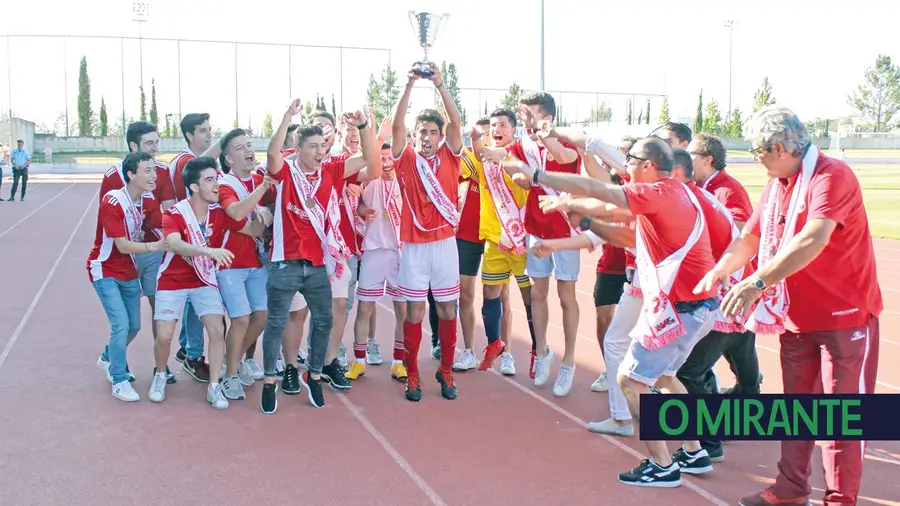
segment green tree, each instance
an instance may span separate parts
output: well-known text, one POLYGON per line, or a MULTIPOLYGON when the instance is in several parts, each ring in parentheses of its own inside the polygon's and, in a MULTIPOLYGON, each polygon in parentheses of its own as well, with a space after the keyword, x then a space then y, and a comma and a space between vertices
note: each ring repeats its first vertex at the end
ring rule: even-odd
POLYGON ((93 135, 93 113, 91 105, 91 88, 90 79, 88 75, 86 57, 83 56, 80 63, 78 86, 78 100, 77 104, 78 112, 78 123, 79 135, 84 137, 93 135))
POLYGON ((703 132, 703 93, 701 88, 697 107, 696 116, 692 128, 693 134, 697 134, 703 132))
POLYGON ((650 115, 651 107, 651 102, 649 96, 646 101, 646 109, 645 124, 650 124, 650 120, 651 114, 650 115))
POLYGON ((233 129, 239 128, 239 122, 237 117, 236 117, 233 119, 232 128, 233 129))
POLYGON ((501 107, 509 109, 515 111, 519 104, 519 101, 523 93, 521 87, 517 83, 513 82, 509 88, 506 94, 503 98, 501 103, 501 107))
POLYGON ((772 88, 767 76, 765 77, 761 86, 755 93, 753 99, 754 103, 752 111, 754 113, 768 106, 776 103, 776 101, 772 95, 772 88))
POLYGON ((867 68, 865 72, 865 80, 852 95, 847 97, 848 104, 855 108, 863 120, 872 123, 874 132, 888 132, 894 127, 894 116, 900 109, 900 68, 892 63, 890 56, 884 55, 878 55, 874 67, 867 68))
POLYGON ((612 121, 612 110, 606 102, 602 102, 598 108, 592 107, 589 116, 582 123, 584 127, 594 124, 612 121))
POLYGON ((99 115, 99 136, 104 137, 108 136, 108 116, 104 98, 105 97, 101 96, 101 103, 99 115))
POLYGON ((140 92, 140 121, 147 121, 146 98, 144 91, 143 86, 139 86, 140 92))
MULTIPOLYGON (((447 64, 444 60, 441 65, 441 73, 443 77, 443 82, 446 90, 453 100, 458 110, 460 111, 462 124, 466 126, 467 122, 466 113, 460 101, 458 82, 458 75, 456 67, 454 63, 447 64)), ((439 105, 439 110, 445 114, 446 112, 437 94, 437 90, 435 90, 436 96, 436 101, 439 105)))
POLYGON ((155 83, 155 78, 151 80, 151 104, 149 114, 149 122, 158 128, 159 122, 157 104, 156 96, 155 83))
MULTIPOLYGON (((334 117, 337 117, 336 108, 336 104, 335 97, 334 93, 332 93, 331 102, 331 112, 334 117)), ((266 137, 272 136, 271 132, 270 134, 266 135, 266 137)), ((271 122, 271 117, 270 119, 270 124, 271 122)))
POLYGON ((743 134, 743 124, 739 107, 735 107, 729 120, 725 126, 725 136, 729 138, 736 138, 734 139, 742 138, 743 134))
POLYGON ((702 124, 702 132, 717 136, 721 135, 722 131, 722 119, 716 99, 711 99, 707 102, 702 124))
POLYGON ((643 109, 640 109, 637 118, 636 124, 642 124, 643 122, 643 109))
POLYGON ((370 74, 367 92, 367 103, 373 108, 376 124, 380 125, 384 118, 390 116, 393 112, 393 108, 399 99, 400 91, 397 87, 397 78, 396 71, 388 64, 382 71, 380 78, 376 79, 375 74, 370 74))
POLYGON ((632 116, 633 112, 632 107, 632 101, 629 99, 626 104, 626 124, 628 125, 632 125, 632 116))
POLYGON ((165 118, 165 125, 163 135, 163 137, 172 137, 172 133, 171 130, 172 126, 171 121, 171 115, 166 113, 165 118))
POLYGON ((273 134, 274 131, 273 126, 273 122, 271 114, 267 113, 264 118, 262 127, 261 132, 262 137, 270 138, 273 134))
POLYGON ((659 120, 660 123, 664 124, 670 121, 670 115, 668 98, 666 94, 663 98, 662 107, 661 105, 659 120))

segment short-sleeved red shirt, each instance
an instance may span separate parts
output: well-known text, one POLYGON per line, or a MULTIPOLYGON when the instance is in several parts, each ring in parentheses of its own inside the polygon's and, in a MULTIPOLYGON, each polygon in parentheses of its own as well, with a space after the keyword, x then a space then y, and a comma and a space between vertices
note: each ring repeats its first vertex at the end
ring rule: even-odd
POLYGON ((602 253, 597 265, 597 273, 624 275, 626 267, 626 252, 624 248, 614 246, 608 243, 604 243, 601 247, 602 253))
POLYGON ((121 253, 115 245, 114 238, 128 238, 125 214, 122 205, 114 195, 105 195, 99 205, 94 244, 87 260, 87 266, 89 278, 92 283, 97 280, 105 278, 111 278, 123 281, 128 281, 138 277, 137 270, 131 255, 121 253))
MULTIPOLYGON (((394 165, 402 193, 404 206, 401 216, 401 241, 411 243, 424 243, 440 241, 456 235, 456 230, 443 216, 438 208, 430 201, 416 166, 416 154, 412 146, 406 145, 394 165), (419 229, 413 221, 413 213, 419 225, 426 230, 419 229)), ((460 169, 460 154, 454 154, 444 141, 432 159, 427 160, 447 198, 455 205, 458 201, 460 169)))
POLYGON ((731 213, 734 220, 740 222, 746 222, 753 213, 753 207, 749 195, 744 187, 739 181, 723 170, 715 172, 712 176, 702 183, 698 183, 698 186, 713 194, 731 213))
MULTIPOLYGON (((797 333, 830 330, 848 329, 864 325, 870 317, 880 315, 883 309, 883 301, 877 278, 874 248, 859 182, 852 170, 843 162, 820 153, 809 185, 805 208, 798 214, 795 236, 809 220, 822 219, 832 220, 838 223, 823 251, 808 265, 785 280, 790 303, 785 321, 786 330, 797 333)), ((761 215, 769 198, 774 198, 776 185, 792 189, 799 174, 789 179, 771 179, 764 190, 759 204, 744 228, 760 237, 761 215)))
MULTIPOLYGON (((526 203, 524 225, 527 233, 541 239, 554 239, 571 237, 571 226, 564 215, 556 212, 550 213, 545 213, 540 209, 539 197, 546 194, 540 185, 531 187, 526 203)), ((557 161, 548 158, 545 169, 550 172, 580 174, 582 162, 580 154, 575 161, 567 164, 562 164, 557 161)), ((507 151, 522 161, 527 161, 520 139, 517 139, 507 147, 507 151)), ((563 146, 577 151, 576 146, 565 141, 559 140, 563 146)), ((542 154, 547 149, 539 144, 539 149, 542 154)))
MULTIPOLYGON (((219 204, 223 210, 220 221, 214 223, 214 231, 223 228, 228 232, 221 235, 222 242, 214 244, 213 247, 228 249, 235 255, 230 268, 236 269, 253 268, 261 268, 262 264, 257 251, 257 244, 255 239, 248 235, 234 232, 242 229, 247 222, 246 218, 238 221, 231 218, 226 211, 228 207, 240 202, 240 197, 233 188, 225 184, 219 183, 219 204)), ((246 180, 238 179, 251 194, 261 182, 262 176, 255 172, 246 180)))
MULTIPOLYGON (((623 186, 631 210, 640 224, 651 261, 657 264, 682 247, 690 236, 697 216, 697 211, 681 183, 671 178, 667 178, 651 183, 629 183, 623 186)), ((688 252, 682 262, 669 295, 673 302, 686 302, 706 299, 716 296, 716 289, 694 295, 693 290, 714 264, 710 243, 710 235, 708 229, 704 227, 697 242, 688 252)))

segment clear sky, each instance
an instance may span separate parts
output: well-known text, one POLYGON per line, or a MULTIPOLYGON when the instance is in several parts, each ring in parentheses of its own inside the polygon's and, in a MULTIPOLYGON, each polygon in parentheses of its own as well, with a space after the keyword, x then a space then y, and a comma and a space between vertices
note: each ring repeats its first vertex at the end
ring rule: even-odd
MULTIPOLYGON (((716 98, 724 117, 729 102, 729 33, 723 20, 734 19, 731 101, 747 115, 754 92, 767 75, 777 100, 795 110, 804 121, 853 113, 846 101, 880 51, 900 60, 896 41, 896 0, 558 0, 545 4, 545 81, 547 90, 591 92, 582 94, 556 94, 567 120, 583 119, 595 103, 606 101, 613 110, 613 120, 623 121, 626 95, 603 95, 603 92, 635 94, 634 116, 647 103, 644 94, 668 94, 673 118, 693 118, 701 87, 706 100, 716 98)), ((487 2, 483 0, 336 1, 258 0, 254 2, 151 0, 150 21, 140 24, 143 37, 321 45, 390 49, 390 60, 402 72, 422 56, 408 19, 407 10, 448 12, 450 16, 431 56, 458 66, 460 95, 471 123, 483 109, 485 100, 492 109, 514 80, 527 90, 540 87, 540 0, 487 2)), ((237 107, 241 125, 258 128, 266 111, 278 119, 292 95, 313 102, 316 92, 325 96, 329 108, 333 92, 338 110, 362 107, 369 73, 380 71, 389 61, 388 51, 294 48, 289 60, 287 46, 237 45, 237 79, 235 78, 235 44, 181 43, 181 112, 211 112, 214 126, 230 129, 237 107)), ((138 40, 69 38, 0 37, 0 65, 11 67, 11 87, 0 78, 0 108, 7 109, 11 99, 15 115, 51 126, 65 109, 67 95, 70 124, 76 121, 78 60, 87 57, 95 113, 103 95, 111 123, 122 116, 123 97, 127 116, 138 117, 142 58, 143 79, 149 97, 151 77, 156 79, 159 116, 179 112, 178 55, 175 42, 144 40, 141 59, 138 40)), ((15 2, 4 10, 4 31, 14 34, 139 36, 139 24, 132 22, 131 0, 15 2)), ((413 94, 413 109, 433 106, 432 95, 425 90, 413 94)), ((657 121, 661 99, 652 98, 650 123, 657 121)))

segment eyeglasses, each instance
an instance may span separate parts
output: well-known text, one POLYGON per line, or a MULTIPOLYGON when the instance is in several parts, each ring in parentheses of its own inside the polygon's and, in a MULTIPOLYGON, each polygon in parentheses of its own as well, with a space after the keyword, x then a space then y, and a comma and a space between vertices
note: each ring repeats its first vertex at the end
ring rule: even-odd
POLYGON ((627 163, 633 159, 642 162, 650 161, 649 160, 648 158, 644 158, 638 157, 629 153, 625 155, 625 162, 627 163))

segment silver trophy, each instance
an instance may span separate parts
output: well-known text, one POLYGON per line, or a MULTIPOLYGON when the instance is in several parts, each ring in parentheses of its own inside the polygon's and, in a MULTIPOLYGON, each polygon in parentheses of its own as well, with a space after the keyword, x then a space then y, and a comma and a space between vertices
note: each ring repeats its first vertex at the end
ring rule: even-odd
POLYGON ((423 50, 424 55, 422 60, 415 63, 420 67, 412 72, 422 77, 430 77, 434 74, 429 69, 428 52, 434 45, 449 16, 449 13, 438 14, 423 12, 410 11, 408 12, 411 25, 417 36, 419 43, 423 50))

